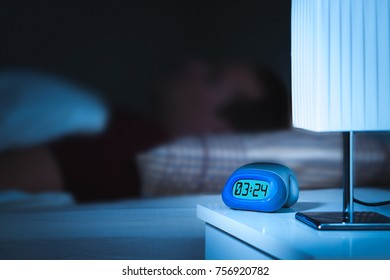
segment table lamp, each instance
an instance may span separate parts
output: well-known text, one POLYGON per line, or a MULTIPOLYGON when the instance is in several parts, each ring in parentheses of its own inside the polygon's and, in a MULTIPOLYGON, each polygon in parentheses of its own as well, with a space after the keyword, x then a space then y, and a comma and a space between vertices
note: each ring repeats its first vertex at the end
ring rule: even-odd
POLYGON ((342 212, 298 212, 295 218, 319 230, 336 229, 362 229, 369 230, 390 229, 390 218, 375 212, 354 212, 354 194, 353 147, 354 133, 364 131, 390 131, 390 0, 292 0, 291 37, 292 78, 292 115, 294 127, 319 132, 343 132, 344 187, 342 212))

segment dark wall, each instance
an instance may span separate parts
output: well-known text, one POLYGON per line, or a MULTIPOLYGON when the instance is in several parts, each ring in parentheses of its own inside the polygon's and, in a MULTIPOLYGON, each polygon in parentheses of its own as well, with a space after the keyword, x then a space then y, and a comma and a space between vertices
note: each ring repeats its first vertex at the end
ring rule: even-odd
POLYGON ((120 102, 129 108, 148 109, 148 87, 152 79, 182 57, 193 55, 209 58, 237 58, 250 60, 260 64, 267 65, 278 72, 289 88, 290 85, 290 0, 264 1, 155 1, 130 1, 120 4, 109 2, 102 4, 89 4, 80 2, 76 5, 65 5, 53 4, 40 6, 34 5, 2 5, 0 12, 0 69, 19 66, 51 72, 62 75, 101 92, 115 102, 120 102))

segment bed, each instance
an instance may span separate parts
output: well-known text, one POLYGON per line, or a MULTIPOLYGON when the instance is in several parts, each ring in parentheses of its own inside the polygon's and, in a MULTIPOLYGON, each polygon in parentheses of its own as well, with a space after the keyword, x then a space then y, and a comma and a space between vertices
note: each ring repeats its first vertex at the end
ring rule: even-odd
POLYGON ((0 259, 119 259, 204 259, 204 224, 196 218, 196 203, 209 203, 214 200, 215 196, 198 195, 149 199, 132 199, 109 203, 76 204, 68 193, 45 193, 33 195, 19 192, 2 192, 0 196, 0 259))

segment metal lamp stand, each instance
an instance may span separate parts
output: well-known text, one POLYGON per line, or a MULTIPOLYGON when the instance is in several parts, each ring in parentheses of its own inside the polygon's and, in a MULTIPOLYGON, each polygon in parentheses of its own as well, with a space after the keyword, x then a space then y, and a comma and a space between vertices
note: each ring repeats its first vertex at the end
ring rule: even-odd
POLYGON ((353 144, 354 132, 343 132, 343 165, 344 172, 343 207, 342 212, 296 212, 296 219, 310 226, 319 230, 390 230, 390 218, 381 214, 374 212, 354 212, 354 204, 353 200, 354 196, 354 179, 353 160, 354 148, 353 144))

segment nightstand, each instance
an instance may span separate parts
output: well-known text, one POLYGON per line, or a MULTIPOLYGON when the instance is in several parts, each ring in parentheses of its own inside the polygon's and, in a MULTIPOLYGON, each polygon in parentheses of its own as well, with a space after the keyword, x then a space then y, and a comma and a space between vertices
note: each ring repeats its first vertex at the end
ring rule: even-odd
MULTIPOLYGON (((285 208, 273 213, 267 213, 233 210, 227 207, 223 202, 220 195, 216 196, 214 202, 197 205, 197 216, 205 222, 205 259, 212 259, 390 259, 390 231, 318 231, 296 220, 294 215, 298 211, 340 211, 342 204, 342 189, 324 189, 322 190, 307 190, 301 191, 299 201, 291 208, 285 208)), ((355 189, 355 197, 365 201, 378 201, 390 199, 390 190, 369 188, 359 189, 355 189)), ((390 216, 390 206, 374 207, 366 207, 355 204, 355 211, 376 211, 385 215, 390 216)))

